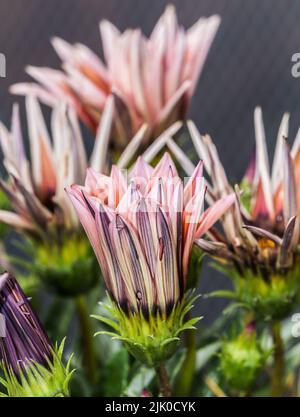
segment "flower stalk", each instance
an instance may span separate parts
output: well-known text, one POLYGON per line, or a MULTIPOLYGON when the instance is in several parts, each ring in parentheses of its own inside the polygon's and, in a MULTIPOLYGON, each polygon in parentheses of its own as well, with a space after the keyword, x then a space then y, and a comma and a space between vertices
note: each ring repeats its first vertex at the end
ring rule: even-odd
POLYGON ((75 298, 75 303, 77 311, 79 323, 81 331, 81 338, 83 353, 83 361, 86 371, 88 378, 92 384, 95 380, 95 365, 96 361, 95 354, 95 349, 93 336, 93 332, 87 306, 87 301, 85 296, 79 296, 75 298))
POLYGON ((284 389, 284 347, 282 338, 281 333, 281 325, 280 321, 275 321, 272 325, 272 335, 274 347, 273 358, 273 364, 271 380, 271 397, 279 397, 283 395, 284 389))
POLYGON ((155 369, 160 389, 160 392, 161 396, 166 397, 170 397, 172 396, 172 392, 169 380, 168 374, 166 368, 164 364, 159 364, 155 369))
MULTIPOLYGON (((195 331, 187 330, 184 335, 184 339, 186 348, 186 355, 180 370, 176 379, 174 390, 174 396, 181 396, 185 397, 190 395, 193 380, 195 371, 196 359, 196 336, 195 331)), ((190 314, 187 315, 190 316, 190 314)), ((191 317, 188 318, 191 319, 191 317)))

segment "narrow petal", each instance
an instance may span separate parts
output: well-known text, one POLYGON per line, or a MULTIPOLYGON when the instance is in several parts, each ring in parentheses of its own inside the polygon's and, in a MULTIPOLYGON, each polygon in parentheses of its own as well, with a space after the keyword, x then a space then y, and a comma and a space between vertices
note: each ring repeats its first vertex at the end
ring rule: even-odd
POLYGON ((186 80, 178 89, 175 94, 171 97, 162 109, 159 114, 156 123, 159 124, 163 124, 163 123, 168 121, 168 119, 174 111, 174 110, 178 109, 177 113, 179 113, 178 115, 179 121, 181 118, 181 111, 179 111, 180 108, 183 104, 183 100, 184 102, 185 95, 188 91, 192 83, 188 80, 186 80))
POLYGON ((199 157, 199 159, 203 160, 205 168, 208 174, 211 175, 211 170, 209 153, 207 149, 207 147, 202 138, 196 126, 193 121, 189 120, 187 123, 188 129, 193 143, 197 153, 199 157))
POLYGON ((178 146, 172 138, 168 138, 166 142, 166 144, 170 150, 176 158, 181 166, 187 174, 188 175, 192 175, 195 169, 194 165, 186 155, 182 149, 178 146))
POLYGON ((188 203, 184 209, 183 218, 183 255, 182 260, 183 276, 185 280, 188 269, 188 264, 190 256, 191 249, 196 235, 197 229, 201 216, 203 212, 204 203, 204 199, 206 188, 203 180, 201 185, 201 189, 198 194, 193 197, 188 203))
POLYGON ((34 224, 19 215, 9 211, 4 210, 0 210, 0 222, 2 222, 8 225, 18 229, 33 230, 34 228, 34 224))
POLYGON ((185 207, 188 203, 193 197, 193 196, 199 192, 203 178, 203 162, 199 161, 197 165, 187 183, 185 186, 184 191, 184 205, 185 207))
POLYGON ((100 172, 104 172, 106 168, 107 160, 107 156, 109 141, 111 134, 112 123, 114 108, 114 101, 111 95, 107 100, 102 116, 100 124, 97 133, 93 151, 91 156, 90 163, 91 167, 96 171, 100 172))
POLYGON ((278 257, 279 267, 289 267, 292 263, 292 255, 298 243, 299 237, 299 222, 296 215, 289 220, 289 221, 285 229, 280 250, 278 257))
POLYGON ((284 213, 285 223, 287 224, 291 217, 295 216, 298 212, 296 182, 295 178, 293 161, 290 152, 290 148, 286 138, 282 138, 283 144, 283 171, 284 171, 283 175, 284 187, 283 185, 284 203, 283 205, 284 209, 284 213))
POLYGON ((181 287, 183 287, 183 283, 180 282, 177 260, 176 245, 172 238, 172 233, 169 222, 166 214, 159 207, 156 213, 156 218, 158 242, 156 257, 157 263, 156 262, 155 280, 158 290, 157 296, 158 296, 159 305, 163 307, 166 311, 173 307, 175 303, 179 300, 181 287))
POLYGON ((282 120, 279 128, 278 133, 276 144, 272 169, 272 186, 274 191, 282 180, 282 155, 284 151, 283 146, 283 138, 288 138, 289 126, 289 117, 290 117, 289 113, 285 113, 282 118, 282 120))
POLYGON ((254 112, 255 135, 256 139, 257 157, 257 165, 261 181, 262 190, 266 206, 271 219, 274 219, 274 211, 272 191, 271 182, 269 171, 269 165, 264 128, 261 108, 257 107, 254 112))
POLYGON ((146 135, 148 128, 147 124, 144 124, 138 131, 129 143, 121 155, 117 163, 118 168, 126 168, 133 157, 140 146, 142 142, 146 135))
POLYGON ((174 135, 179 131, 182 126, 182 122, 177 121, 179 122, 176 122, 163 132, 147 149, 144 153, 143 156, 146 162, 151 162, 160 151, 165 145, 168 138, 173 136, 174 135))
POLYGON ((231 207, 235 201, 236 197, 234 193, 224 197, 219 200, 212 206, 205 211, 200 219, 198 227, 196 233, 196 238, 199 238, 205 234, 224 214, 231 207))
POLYGON ((264 238, 270 240, 274 242, 278 245, 281 245, 282 241, 283 240, 276 235, 264 229, 250 225, 244 225, 243 227, 250 231, 251 232, 255 235, 259 237, 264 238))
POLYGON ((44 120, 40 107, 37 101, 33 96, 26 97, 26 103, 28 123, 32 170, 33 180, 36 187, 37 187, 42 198, 48 198, 48 196, 55 193, 56 185, 56 171, 51 144, 44 120))

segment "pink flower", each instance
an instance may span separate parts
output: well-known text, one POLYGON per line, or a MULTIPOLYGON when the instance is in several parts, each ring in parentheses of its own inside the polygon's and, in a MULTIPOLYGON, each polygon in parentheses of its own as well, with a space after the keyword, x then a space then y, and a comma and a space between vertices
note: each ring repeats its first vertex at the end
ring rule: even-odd
POLYGON ((104 176, 89 168, 84 186, 74 185, 66 189, 69 195, 97 256, 110 296, 125 310, 150 312, 158 307, 161 312, 168 312, 183 297, 190 255, 194 240, 205 234, 234 201, 234 195, 228 196, 209 210, 203 213, 204 196, 206 187, 202 175, 202 163, 200 161, 184 188, 183 181, 179 178, 175 165, 167 152, 154 169, 140 157, 128 174, 113 166, 110 176, 104 176))
MULTIPOLYGON (((0 221, 35 236, 48 238, 52 235, 56 240, 57 232, 68 231, 75 231, 79 229, 78 219, 70 201, 65 192, 64 188, 74 182, 83 182, 87 167, 91 166, 96 170, 104 172, 107 168, 108 156, 108 147, 111 131, 114 103, 112 98, 107 100, 101 121, 96 136, 92 153, 89 162, 84 146, 77 117, 72 109, 67 109, 64 104, 57 104, 53 110, 51 122, 51 138, 48 132, 40 106, 34 96, 27 96, 26 99, 30 160, 26 157, 25 148, 19 116, 19 110, 16 105, 13 110, 11 131, 9 132, 4 125, 0 124, 0 144, 4 157, 3 163, 9 176, 7 180, 0 180, 0 186, 9 199, 12 210, 0 210, 0 221)), ((121 166, 125 166, 132 157, 143 138, 146 126, 142 126, 133 139, 129 147, 125 149, 119 161, 121 166)))
POLYGON ((218 16, 200 18, 187 32, 178 24, 174 6, 168 6, 149 37, 145 37, 139 29, 129 29, 122 33, 109 21, 101 21, 100 28, 106 64, 86 46, 79 44, 72 45, 61 39, 54 38, 52 43, 62 62, 63 71, 48 68, 28 67, 27 71, 39 84, 18 84, 12 87, 12 92, 19 94, 33 92, 45 103, 51 105, 63 100, 73 107, 83 122, 95 131, 97 127, 107 99, 112 93, 115 97, 117 105, 115 111, 115 146, 122 149, 127 144, 144 122, 149 126, 148 139, 152 139, 176 121, 184 118, 211 45, 221 20, 218 16))
MULTIPOLYGON (((256 142, 256 151, 243 180, 239 186, 232 187, 228 179, 214 143, 208 135, 201 136, 194 124, 189 120, 188 125, 191 138, 199 157, 205 161, 205 168, 210 178, 210 184, 208 184, 207 201, 212 204, 219 199, 231 194, 235 189, 236 195, 236 203, 224 216, 221 223, 224 232, 211 228, 209 236, 210 240, 197 239, 197 244, 205 251, 221 262, 235 267, 240 275, 250 270, 256 275, 258 270, 263 271, 264 276, 268 276, 283 269, 292 267, 297 256, 297 248, 299 244, 299 212, 300 202, 298 188, 300 181, 299 169, 300 147, 300 134, 298 133, 291 150, 287 141, 289 114, 284 114, 279 130, 272 168, 270 172, 268 155, 261 109, 256 107, 254 114, 254 118, 256 142)), ((177 157, 184 169, 189 173, 191 163, 171 137, 165 142, 177 157)))

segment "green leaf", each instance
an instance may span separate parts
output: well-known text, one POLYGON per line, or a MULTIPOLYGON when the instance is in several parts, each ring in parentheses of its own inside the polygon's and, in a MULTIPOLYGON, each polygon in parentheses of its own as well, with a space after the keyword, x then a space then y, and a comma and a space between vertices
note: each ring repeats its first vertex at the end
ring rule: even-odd
POLYGON ((196 371, 200 371, 209 361, 212 357, 217 352, 220 347, 220 342, 214 342, 204 347, 199 349, 196 354, 196 371))
POLYGON ((117 331, 118 332, 120 331, 120 327, 117 322, 109 318, 103 316, 97 315, 91 315, 91 318, 93 318, 101 322, 106 324, 110 327, 117 331))
POLYGON ((128 354, 126 349, 122 348, 111 357, 105 369, 105 396, 112 396, 121 397, 127 385, 128 381, 129 365, 129 361, 128 354))
POLYGON ((43 318, 43 322, 51 340, 61 340, 65 337, 69 330, 70 324, 74 316, 74 312, 75 308, 72 300, 68 300, 56 297, 52 299, 49 307, 43 318))
POLYGON ((226 290, 217 290, 205 295, 205 298, 216 297, 228 298, 232 299, 236 299, 236 293, 234 291, 226 290))
POLYGON ((150 385, 151 381, 155 378, 155 373, 153 369, 144 366, 140 366, 134 376, 129 383, 125 392, 126 396, 135 397, 141 396, 141 392, 150 385))
POLYGON ((247 304, 240 302, 236 302, 231 304, 223 310, 223 314, 228 315, 232 313, 234 311, 239 308, 245 309, 249 309, 249 306, 247 304))

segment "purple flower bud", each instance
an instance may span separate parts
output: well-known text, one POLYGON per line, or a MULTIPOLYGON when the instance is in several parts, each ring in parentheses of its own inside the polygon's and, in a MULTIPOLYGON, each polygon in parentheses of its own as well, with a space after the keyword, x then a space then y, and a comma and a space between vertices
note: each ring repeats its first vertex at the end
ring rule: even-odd
POLYGON ((5 322, 5 337, 0 337, 0 361, 2 361, 7 369, 12 369, 17 376, 21 370, 25 370, 27 362, 35 362, 47 367, 49 360, 52 361, 51 344, 40 322, 32 309, 28 300, 19 285, 15 277, 6 272, 0 275, 0 313, 2 318, 5 322))

